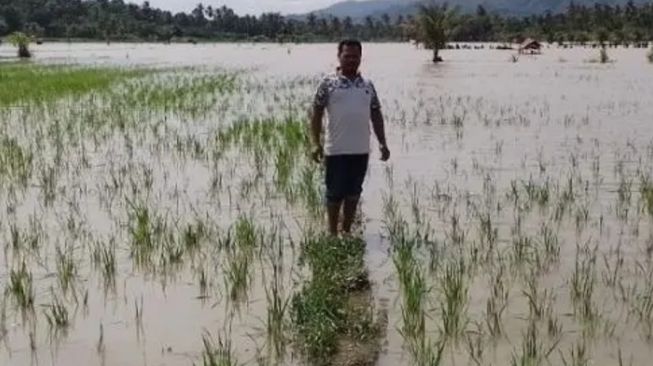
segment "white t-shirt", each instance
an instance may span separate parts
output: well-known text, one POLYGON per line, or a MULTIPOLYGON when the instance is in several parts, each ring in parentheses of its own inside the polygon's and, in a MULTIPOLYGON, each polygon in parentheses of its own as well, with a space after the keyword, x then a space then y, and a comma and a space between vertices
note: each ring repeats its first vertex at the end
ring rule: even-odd
POLYGON ((326 156, 353 154, 368 154, 370 150, 370 130, 371 110, 381 108, 376 91, 372 82, 359 75, 354 79, 350 79, 338 73, 334 73, 327 76, 322 80, 315 95, 314 106, 324 108, 327 112, 326 135, 324 148, 326 156))

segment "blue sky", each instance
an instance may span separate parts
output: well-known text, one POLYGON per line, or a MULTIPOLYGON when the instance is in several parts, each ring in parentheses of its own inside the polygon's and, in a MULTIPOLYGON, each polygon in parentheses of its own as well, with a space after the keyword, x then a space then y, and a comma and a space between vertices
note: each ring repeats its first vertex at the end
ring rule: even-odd
MULTIPOLYGON (((338 0, 149 0, 152 7, 156 7, 173 11, 188 11, 195 7, 200 1, 205 5, 220 6, 225 5, 233 9, 239 14, 258 14, 269 11, 280 12, 284 14, 302 13, 322 8, 340 1, 338 0)), ((132 2, 140 4, 142 0, 129 0, 132 2)))

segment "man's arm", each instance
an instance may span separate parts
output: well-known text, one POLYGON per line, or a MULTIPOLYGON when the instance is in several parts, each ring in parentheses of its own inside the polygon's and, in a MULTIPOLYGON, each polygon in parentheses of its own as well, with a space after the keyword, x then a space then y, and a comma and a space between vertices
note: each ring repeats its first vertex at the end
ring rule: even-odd
POLYGON ((373 93, 370 107, 371 113, 371 118, 373 130, 376 136, 380 146, 381 154, 381 160, 385 161, 389 160, 390 156, 390 152, 387 146, 384 124, 384 118, 382 113, 381 106, 378 96, 375 89, 372 84, 372 89, 373 93))
POLYGON ((323 149, 321 139, 323 116, 324 118, 324 112, 328 103, 329 93, 328 82, 323 79, 318 87, 315 95, 309 117, 310 119, 311 138, 314 145, 312 156, 316 162, 321 162, 323 155, 323 149))
POLYGON ((311 136, 314 148, 313 153, 313 159, 317 161, 321 160, 323 153, 323 149, 321 139, 322 128, 322 124, 324 113, 324 107, 318 105, 314 105, 310 114, 311 126, 311 136))

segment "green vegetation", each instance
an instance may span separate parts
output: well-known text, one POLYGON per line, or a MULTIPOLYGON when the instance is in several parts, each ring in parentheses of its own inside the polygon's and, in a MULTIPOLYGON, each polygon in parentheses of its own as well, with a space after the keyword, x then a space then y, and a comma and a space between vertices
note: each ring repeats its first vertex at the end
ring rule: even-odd
POLYGON ((29 49, 29 45, 32 40, 29 36, 21 32, 15 32, 8 37, 8 41, 16 47, 18 48, 18 58, 30 58, 32 55, 29 49))
POLYGON ((426 47, 433 50, 433 62, 436 63, 443 61, 439 54, 439 50, 444 49, 451 36, 457 18, 457 14, 454 9, 449 9, 447 4, 441 5, 421 5, 418 18, 419 20, 419 39, 424 43, 426 47))
POLYGON ((365 244, 361 239, 351 238, 342 239, 326 237, 307 238, 303 244, 303 257, 311 270, 310 280, 302 286, 302 290, 293 297, 291 310, 293 325, 296 330, 296 343, 313 365, 329 365, 337 358, 340 342, 345 337, 356 343, 360 342, 376 344, 382 331, 374 318, 373 309, 369 303, 356 306, 351 297, 368 289, 369 283, 363 260, 365 244))
MULTIPOLYGON (((0 4, 0 36, 18 31, 37 37, 68 39, 131 40, 164 41, 197 39, 235 41, 333 41, 346 36, 370 40, 384 40, 403 41, 419 38, 420 16, 415 16, 416 10, 405 14, 380 14, 359 19, 319 16, 311 13, 303 19, 287 18, 278 13, 264 13, 259 16, 239 15, 226 6, 216 7, 200 3, 190 12, 173 13, 151 7, 148 1, 138 5, 118 0, 60 1, 38 0, 9 0, 0 4)), ((579 42, 600 41, 612 44, 628 42, 638 43, 652 39, 653 6, 649 3, 637 5, 633 2, 622 5, 599 4, 591 6, 570 2, 565 12, 518 17, 493 14, 480 5, 475 13, 456 15, 458 27, 449 30, 452 41, 499 41, 503 42, 532 37, 554 42, 579 42)))
POLYGON ((88 67, 36 65, 27 65, 11 64, 0 64, 0 82, 4 85, 11 85, 11 88, 0 88, 0 107, 21 103, 43 103, 69 96, 79 97, 93 91, 105 89, 111 85, 132 77, 142 76, 147 71, 141 70, 98 68, 88 67))

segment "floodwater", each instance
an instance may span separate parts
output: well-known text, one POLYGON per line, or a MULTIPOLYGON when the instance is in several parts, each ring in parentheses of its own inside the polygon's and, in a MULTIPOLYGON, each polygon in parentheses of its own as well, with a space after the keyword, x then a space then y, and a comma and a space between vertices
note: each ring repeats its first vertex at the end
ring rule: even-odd
MULTIPOLYGON (((616 218, 617 193, 622 179, 633 182, 633 192, 638 192, 638 174, 653 174, 653 65, 647 61, 644 49, 608 49, 612 63, 598 64, 598 49, 545 47, 541 56, 521 56, 517 62, 510 62, 514 51, 482 50, 443 50, 444 64, 430 64, 430 52, 408 44, 365 44, 362 73, 373 80, 382 101, 392 159, 385 165, 373 155, 362 204, 368 248, 367 260, 377 302, 388 309, 390 320, 378 365, 410 364, 402 339, 400 290, 384 229, 383 197, 391 192, 408 208, 414 191, 437 236, 445 240, 452 212, 461 215, 470 238, 476 239, 478 225, 469 210, 470 201, 480 206, 505 197, 513 181, 526 182, 530 179, 562 185, 574 174, 584 177, 587 187, 582 187, 589 220, 579 233, 572 214, 558 227, 561 246, 559 267, 543 276, 540 283, 555 294, 555 307, 563 327, 563 338, 549 362, 562 365, 559 353, 566 355, 582 333, 570 313, 569 286, 577 245, 590 242, 599 249, 597 276, 601 285, 595 297, 601 318, 611 320, 614 335, 593 340, 589 353, 595 365, 617 364, 620 352, 626 364, 647 365, 653 352, 626 305, 619 304, 600 281, 604 261, 620 244, 625 254, 624 277, 631 282, 653 236, 651 217, 635 209, 637 194, 633 194, 632 214, 624 221, 616 218), (444 196, 450 203, 445 215, 438 214, 444 196)), ((130 263, 119 263, 117 292, 107 295, 94 285, 99 279, 91 277, 82 279, 89 292, 87 306, 78 308, 67 337, 56 345, 47 338, 47 324, 39 324, 35 353, 30 351, 29 338, 17 319, 7 319, 7 335, 0 356, 1 365, 189 365, 199 360, 203 330, 214 332, 224 326, 224 305, 219 294, 208 300, 200 300, 193 276, 182 275, 163 286, 160 280, 135 272, 130 263), (134 317, 140 307, 143 319, 134 317), (101 353, 98 345, 100 337, 104 346, 101 353)), ((336 45, 220 44, 178 45, 133 44, 59 44, 34 45, 35 62, 123 66, 171 67, 202 66, 241 70, 255 80, 315 80, 336 67, 336 45)), ((265 344, 265 294, 260 280, 256 280, 247 306, 232 324, 234 347, 241 362, 255 365, 257 350, 265 344)), ((504 317, 506 337, 484 355, 485 365, 506 365, 520 346, 528 312, 518 279, 511 280, 510 305, 504 317)), ((201 182, 210 175, 197 166, 173 167, 184 189, 197 203, 202 202, 201 182)), ((488 279, 480 275, 470 286, 469 322, 483 322, 488 279)), ((495 213, 501 242, 510 240, 516 214, 510 207, 495 213)), ((527 217, 524 231, 534 234, 547 215, 535 213, 527 217)), ((469 364, 465 345, 461 345, 444 364, 469 364)), ((295 100, 299 109, 310 101, 311 85, 302 87, 295 100)), ((0 58, 10 57, 14 49, 2 44, 0 58)), ((0 224, 1 238, 9 238, 9 228, 0 224)), ((215 209, 216 221, 230 215, 215 209)), ((6 283, 8 270, 1 268, 0 279, 6 283)), ((158 188, 167 196, 171 182, 158 188)), ((47 294, 48 289, 40 287, 37 294, 47 294)), ((220 128, 204 121, 209 130, 220 128)), ((114 231, 99 224, 97 230, 114 231)), ((167 170, 159 160, 156 169, 167 170)), ((430 300, 437 306, 437 294, 430 300)), ((430 330, 438 328, 434 319, 430 330)))

